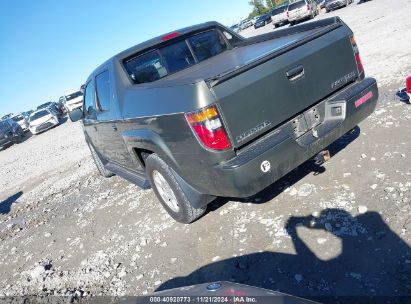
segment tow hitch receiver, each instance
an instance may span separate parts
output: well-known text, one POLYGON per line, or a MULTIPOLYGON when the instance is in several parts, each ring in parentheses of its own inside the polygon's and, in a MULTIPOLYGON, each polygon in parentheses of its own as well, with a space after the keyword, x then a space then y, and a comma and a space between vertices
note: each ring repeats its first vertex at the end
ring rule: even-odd
POLYGON ((320 166, 321 165, 323 164, 331 158, 329 150, 325 150, 320 152, 314 157, 315 164, 320 166))

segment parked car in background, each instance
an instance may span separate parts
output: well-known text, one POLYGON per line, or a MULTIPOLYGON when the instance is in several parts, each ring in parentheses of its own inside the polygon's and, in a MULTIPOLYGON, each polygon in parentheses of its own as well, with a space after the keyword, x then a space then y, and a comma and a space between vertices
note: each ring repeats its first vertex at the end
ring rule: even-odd
POLYGON ((325 2, 325 6, 326 12, 330 12, 331 11, 342 7, 346 7, 354 1, 352 0, 326 0, 325 2))
POLYGON ((271 16, 272 15, 268 13, 268 14, 263 15, 258 18, 255 23, 254 26, 255 29, 262 27, 272 22, 271 16))
POLYGON ((317 6, 320 6, 321 8, 325 8, 325 4, 326 0, 315 0, 317 4, 317 6))
POLYGON ((235 25, 230 26, 230 28, 233 32, 238 33, 240 32, 240 28, 238 24, 233 24, 235 25))
POLYGON ((254 26, 254 25, 256 21, 259 17, 260 16, 256 16, 254 17, 250 20, 253 26, 254 26))
POLYGON ((61 104, 59 100, 58 102, 53 102, 54 105, 57 110, 60 114, 60 115, 64 115, 66 113, 66 109, 64 104, 62 102, 61 104))
POLYGON ((288 20, 291 26, 298 22, 304 20, 309 19, 313 19, 317 14, 318 16, 317 3, 313 0, 302 0, 288 4, 287 13, 288 20))
POLYGON ((24 136, 24 132, 20 125, 13 120, 9 118, 2 120, 0 120, 0 148, 2 149, 7 146, 12 144, 15 143, 21 142, 24 136))
POLYGON ((29 122, 28 115, 25 113, 22 113, 15 115, 11 117, 12 120, 19 124, 23 131, 29 131, 29 122))
POLYGON ((48 108, 49 109, 56 114, 56 115, 61 116, 64 114, 63 110, 54 102, 47 102, 37 107, 37 110, 42 109, 48 108))
POLYGON ((29 129, 32 134, 37 134, 41 132, 45 131, 59 124, 59 119, 56 113, 55 113, 51 110, 48 108, 44 108, 36 111, 31 114, 29 118, 29 129))
POLYGON ((288 21, 287 12, 287 5, 286 5, 273 9, 271 12, 271 18, 275 28, 286 24, 290 21, 288 21))
POLYGON ((240 30, 244 30, 245 29, 252 26, 254 24, 249 20, 244 20, 239 24, 240 30))
POLYGON ((12 113, 8 113, 10 114, 7 114, 2 117, 1 116, 1 120, 5 120, 10 118, 15 115, 12 113))
POLYGON ((77 90, 67 94, 66 93, 64 97, 65 99, 65 105, 68 113, 74 110, 75 109, 82 107, 83 99, 83 94, 81 91, 77 90))

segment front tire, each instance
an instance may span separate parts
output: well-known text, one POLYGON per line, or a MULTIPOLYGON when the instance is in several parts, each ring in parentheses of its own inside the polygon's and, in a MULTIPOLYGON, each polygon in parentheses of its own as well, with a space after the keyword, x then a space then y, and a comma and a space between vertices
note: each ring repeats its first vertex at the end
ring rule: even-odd
POLYGON ((18 132, 18 136, 16 140, 14 140, 14 144, 15 143, 19 144, 23 142, 24 136, 24 131, 21 129, 19 129, 18 132))
POLYGON ((113 176, 114 174, 106 169, 99 156, 92 145, 88 143, 87 143, 91 152, 92 157, 97 168, 99 172, 103 177, 108 178, 113 176))
POLYGON ((176 178, 167 164, 159 157, 155 154, 150 154, 147 158, 145 163, 146 165, 146 173, 155 194, 165 210, 166 210, 173 219, 181 223, 188 224, 192 222, 204 214, 206 207, 198 208, 193 207, 180 186, 176 178))

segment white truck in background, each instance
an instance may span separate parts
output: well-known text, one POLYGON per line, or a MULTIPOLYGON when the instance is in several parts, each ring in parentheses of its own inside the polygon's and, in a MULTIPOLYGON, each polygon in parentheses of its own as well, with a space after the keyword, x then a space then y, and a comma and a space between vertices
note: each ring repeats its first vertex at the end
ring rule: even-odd
POLYGON ((64 103, 67 110, 67 112, 71 112, 75 109, 80 108, 82 107, 83 99, 83 95, 82 91, 78 90, 76 90, 69 93, 68 93, 63 96, 64 100, 64 103))

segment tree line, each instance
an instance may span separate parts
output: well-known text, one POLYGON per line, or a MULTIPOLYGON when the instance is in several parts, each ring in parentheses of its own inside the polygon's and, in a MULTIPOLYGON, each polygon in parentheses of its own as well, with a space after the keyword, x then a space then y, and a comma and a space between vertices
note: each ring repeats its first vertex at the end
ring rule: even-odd
POLYGON ((265 3, 263 3, 263 0, 250 0, 249 3, 252 7, 252 11, 249 15, 248 18, 252 18, 266 13, 273 9, 274 8, 282 5, 289 2, 287 1, 289 0, 265 0, 265 3))

